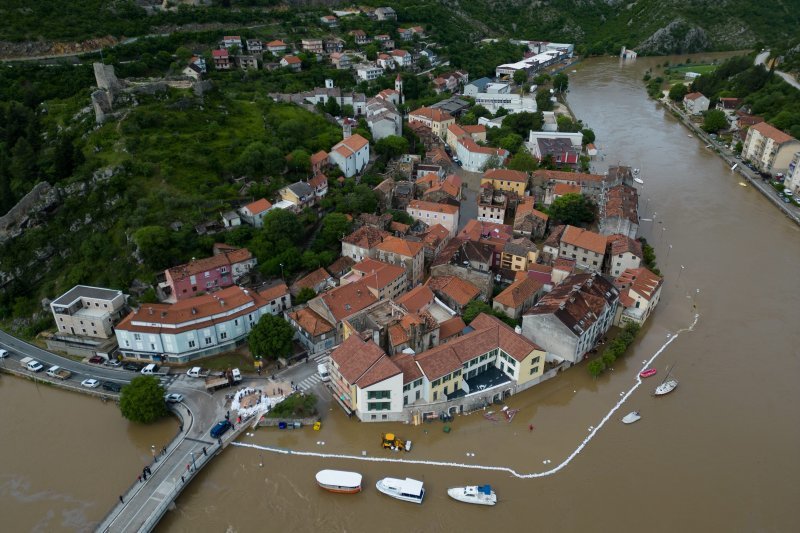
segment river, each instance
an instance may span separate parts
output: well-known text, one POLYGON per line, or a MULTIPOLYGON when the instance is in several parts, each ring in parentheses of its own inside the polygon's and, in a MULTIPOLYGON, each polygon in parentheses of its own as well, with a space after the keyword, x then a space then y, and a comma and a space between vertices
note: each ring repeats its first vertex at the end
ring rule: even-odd
MULTIPOLYGON (((571 74, 569 104, 578 117, 595 130, 602 155, 595 170, 620 162, 643 169, 642 216, 656 220, 642 223, 642 234, 655 245, 667 281, 660 305, 627 356, 596 381, 580 366, 509 400, 510 407, 521 409, 512 423, 487 421, 479 413, 454 419, 452 432, 445 435, 439 422, 420 426, 362 424, 346 418, 337 408, 324 413, 321 432, 260 429, 243 443, 320 452, 509 467, 524 475, 559 470, 535 479, 521 479, 505 472, 450 467, 278 455, 247 448, 229 448, 193 481, 161 524, 159 531, 368 531, 401 529, 411 531, 539 530, 546 531, 800 531, 800 517, 794 513, 798 494, 800 431, 799 418, 800 334, 792 326, 800 290, 796 277, 800 251, 800 230, 751 187, 742 187, 724 164, 646 94, 641 79, 648 66, 681 58, 641 58, 624 66, 609 58, 584 61, 571 74), (353 469, 364 473, 364 492, 356 496, 333 495, 316 488, 313 474, 321 468, 353 469), (424 479, 428 493, 422 506, 387 499, 372 487, 384 475, 424 479), (640 364, 661 351, 654 364, 662 372, 671 363, 681 384, 674 393, 659 399, 649 396, 657 380, 633 389, 640 364), (444 491, 450 486, 489 482, 501 499, 496 508, 472 507, 449 500, 444 491), (380 432, 390 430, 415 442, 412 453, 399 455, 379 450, 380 432), (642 412, 643 420, 626 427, 617 419, 634 408, 642 412), (598 431, 602 419, 630 391, 626 401, 598 431), (582 451, 568 460, 587 435, 592 437, 582 451)), ((63 490, 86 517, 101 516, 128 482, 127 474, 145 457, 151 437, 140 428, 128 431, 111 407, 72 395, 61 403, 43 402, 32 385, 16 380, 13 397, 27 396, 3 416, 18 429, 4 432, 2 451, 6 458, 17 452, 30 467, 31 487, 24 494, 63 490), (73 424, 62 429, 69 446, 55 436, 44 444, 38 436, 62 418, 75 421, 81 415, 109 431, 105 445, 73 424), (66 464, 49 476, 45 464, 66 464), (101 470, 102 474, 86 479, 79 472, 101 470), (116 458, 117 474, 104 466, 116 458), (65 467, 80 462, 77 474, 65 467)), ((46 507, 39 502, 23 514, 4 492, 0 510, 26 530, 39 522, 26 516, 46 507)))

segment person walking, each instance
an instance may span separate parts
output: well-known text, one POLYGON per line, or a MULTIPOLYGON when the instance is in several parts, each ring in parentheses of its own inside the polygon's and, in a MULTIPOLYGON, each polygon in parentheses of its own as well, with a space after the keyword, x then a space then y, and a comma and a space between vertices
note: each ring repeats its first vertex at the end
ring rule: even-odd
POLYGON ((124 504, 124 500, 122 495, 120 495, 119 498, 120 503, 124 504))
POLYGON ((142 481, 142 475, 138 475, 138 482, 141 483, 142 481))

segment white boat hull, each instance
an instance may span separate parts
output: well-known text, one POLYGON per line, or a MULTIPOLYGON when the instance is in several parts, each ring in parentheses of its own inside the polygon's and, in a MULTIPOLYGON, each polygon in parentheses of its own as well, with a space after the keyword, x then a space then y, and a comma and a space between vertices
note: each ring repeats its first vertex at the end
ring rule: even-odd
POLYGON ((456 500, 464 503, 480 505, 492 506, 496 505, 497 500, 496 495, 493 490, 489 495, 477 491, 477 487, 455 487, 447 490, 448 496, 456 500))
POLYGON ((316 478, 318 485, 322 488, 331 492, 338 493, 353 494, 361 491, 361 483, 362 477, 359 473, 334 470, 323 470, 317 473, 316 478))
POLYGON ((622 422, 626 424, 631 424, 641 419, 641 415, 636 411, 635 411, 628 414, 624 417, 622 418, 622 422))
POLYGON ((380 480, 376 484, 377 490, 393 498, 404 501, 421 504, 424 498, 425 490, 421 486, 421 482, 408 478, 401 480, 394 478, 385 478, 380 480), (409 491, 406 487, 410 485, 414 486, 414 491, 409 491))
POLYGON ((667 394, 673 391, 678 385, 678 381, 674 379, 671 379, 664 382, 657 387, 654 392, 655 395, 658 396, 667 394))

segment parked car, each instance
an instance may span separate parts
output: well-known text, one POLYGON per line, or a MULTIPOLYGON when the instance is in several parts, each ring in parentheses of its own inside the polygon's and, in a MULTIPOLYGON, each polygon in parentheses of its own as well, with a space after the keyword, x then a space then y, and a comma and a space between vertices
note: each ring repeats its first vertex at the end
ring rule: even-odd
POLYGON ((115 359, 110 359, 104 363, 107 366, 116 368, 122 366, 121 362, 115 359))
POLYGON ((106 359, 100 356, 92 356, 88 361, 89 363, 94 364, 101 364, 105 363, 106 359))
POLYGON ((219 422, 211 429, 210 434, 211 437, 216 439, 220 437, 226 433, 233 425, 227 420, 223 420, 219 422))
POLYGON ((784 203, 790 203, 791 201, 789 197, 784 196, 784 197, 781 198, 784 203))
POLYGON ((164 398, 167 403, 178 403, 182 402, 184 398, 183 395, 176 393, 165 394, 164 398))
POLYGON ((137 372, 139 372, 143 367, 144 366, 140 364, 135 362, 127 362, 123 364, 122 368, 126 370, 137 372))
POLYGON ((0 359, 9 357, 10 353, 6 350, 4 349, 0 349, 0 359))
POLYGON ((81 386, 88 388, 96 388, 100 386, 100 384, 99 380, 91 378, 87 379, 86 379, 81 382, 81 386))
POLYGON ((122 387, 119 383, 107 381, 103 381, 101 385, 103 389, 112 392, 120 392, 122 387))

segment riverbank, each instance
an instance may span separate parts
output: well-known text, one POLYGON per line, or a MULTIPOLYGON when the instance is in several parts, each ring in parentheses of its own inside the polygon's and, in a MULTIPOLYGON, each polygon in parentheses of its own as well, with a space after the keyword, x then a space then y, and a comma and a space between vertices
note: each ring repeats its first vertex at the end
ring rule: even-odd
POLYGON ((736 164, 736 169, 732 171, 745 179, 756 189, 773 204, 779 208, 784 215, 796 224, 800 225, 800 209, 782 201, 774 188, 758 174, 745 166, 741 160, 736 158, 736 154, 728 150, 692 121, 688 115, 666 97, 657 101, 674 115, 684 126, 695 134, 700 140, 713 147, 715 153, 731 168, 736 164))

